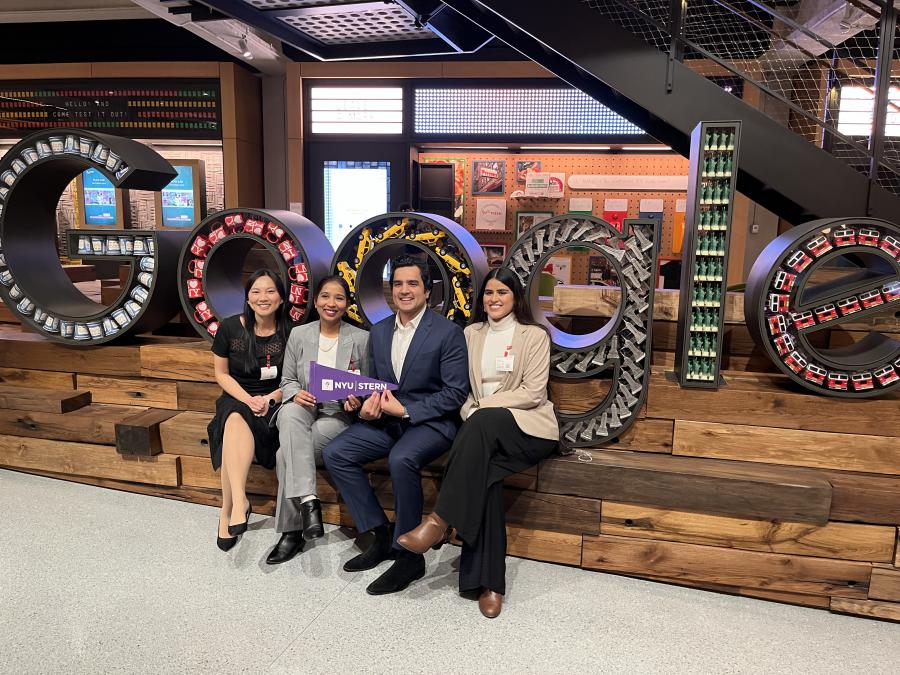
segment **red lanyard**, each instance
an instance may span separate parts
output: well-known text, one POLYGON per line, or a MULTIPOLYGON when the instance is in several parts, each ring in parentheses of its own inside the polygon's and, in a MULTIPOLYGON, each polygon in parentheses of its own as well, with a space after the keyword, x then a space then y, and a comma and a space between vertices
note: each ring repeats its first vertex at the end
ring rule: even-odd
POLYGON ((266 366, 267 368, 270 367, 271 355, 271 354, 266 354, 267 362, 266 366))

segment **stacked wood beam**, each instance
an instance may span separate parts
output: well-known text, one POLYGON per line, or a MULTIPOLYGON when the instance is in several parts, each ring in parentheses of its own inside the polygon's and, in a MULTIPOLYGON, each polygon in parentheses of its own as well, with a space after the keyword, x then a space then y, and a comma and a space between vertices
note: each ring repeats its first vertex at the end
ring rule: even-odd
MULTIPOLYGON (((673 362, 677 294, 659 292, 655 309, 653 371, 647 402, 633 428, 604 447, 550 460, 506 481, 509 553, 524 557, 868 617, 900 621, 900 404, 900 396, 863 401, 827 399, 792 387, 757 350, 743 324, 742 296, 729 296, 726 318, 726 386, 717 392, 681 389, 664 375, 673 362)), ((72 350, 10 326, 0 329, 0 466, 107 487, 213 505, 219 504, 219 477, 210 466, 206 428, 218 397, 208 345, 204 341, 146 337, 133 344, 72 350)), ((558 289, 553 309, 558 315, 608 316, 614 308, 604 290, 566 287, 558 289)), ((605 395, 608 382, 553 382, 550 395, 561 409, 572 412, 589 409, 605 395)), ((277 487, 275 473, 252 467, 249 488, 256 512, 272 514, 277 487)), ((318 473, 318 489, 327 522, 351 526, 353 521, 323 469, 318 473)), ((393 491, 384 461, 371 466, 371 480, 385 509, 393 509, 393 491)), ((870 327, 862 324, 819 337, 833 347, 859 340, 870 327)), ((433 506, 443 469, 440 462, 424 470, 426 509, 433 506)))

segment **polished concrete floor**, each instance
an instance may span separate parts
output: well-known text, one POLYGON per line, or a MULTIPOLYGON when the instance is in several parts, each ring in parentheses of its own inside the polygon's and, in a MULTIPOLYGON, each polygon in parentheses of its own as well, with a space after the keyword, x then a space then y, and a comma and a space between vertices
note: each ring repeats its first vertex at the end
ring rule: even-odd
POLYGON ((481 617, 474 602, 457 596, 453 565, 459 550, 450 546, 429 556, 429 575, 397 596, 369 597, 363 588, 379 571, 351 575, 340 569, 354 548, 347 532, 330 526, 326 536, 294 561, 272 568, 263 561, 276 538, 271 517, 251 516, 251 530, 231 553, 223 554, 214 545, 217 511, 213 508, 107 490, 0 470, 0 674, 82 673, 738 673, 900 673, 900 626, 896 625, 511 558, 508 562, 508 595, 503 614, 492 622, 481 617))

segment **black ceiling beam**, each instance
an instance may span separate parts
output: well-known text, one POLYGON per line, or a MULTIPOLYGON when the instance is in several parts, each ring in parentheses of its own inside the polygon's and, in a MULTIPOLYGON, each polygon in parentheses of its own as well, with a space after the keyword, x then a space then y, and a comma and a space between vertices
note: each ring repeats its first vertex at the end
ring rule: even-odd
POLYGON ((396 0, 396 2, 422 25, 427 27, 449 45, 455 51, 459 53, 471 53, 477 51, 492 39, 493 35, 444 5, 438 0, 396 0))
POLYGON ((875 185, 849 166, 691 70, 681 63, 668 64, 668 55, 637 38, 579 0, 558 0, 548 12, 540 4, 513 0, 441 0, 449 6, 567 82, 588 94, 685 156, 689 155, 690 131, 702 120, 741 120, 743 124, 738 190, 793 224, 816 218, 860 215, 871 215, 895 221, 900 210, 900 198, 875 185), (666 84, 667 66, 672 72, 672 91, 667 93, 666 84))

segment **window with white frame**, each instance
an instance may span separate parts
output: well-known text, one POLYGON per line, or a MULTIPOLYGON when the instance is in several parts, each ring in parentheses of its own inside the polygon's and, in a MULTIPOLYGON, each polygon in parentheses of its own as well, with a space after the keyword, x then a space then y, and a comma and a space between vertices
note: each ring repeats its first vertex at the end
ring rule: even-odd
POLYGON ((403 127, 403 91, 401 87, 357 87, 313 86, 310 90, 310 116, 311 134, 401 134, 403 127))
POLYGON ((542 89, 528 88, 423 88, 415 88, 414 130, 416 134, 468 135, 547 135, 554 136, 577 135, 644 135, 644 131, 581 91, 569 88, 542 89))
MULTIPOLYGON (((874 88, 863 86, 845 86, 841 88, 838 117, 838 131, 848 136, 867 136, 871 135, 875 98, 874 88)), ((900 136, 900 87, 892 86, 889 90, 889 99, 885 130, 885 135, 895 137, 900 136)))

